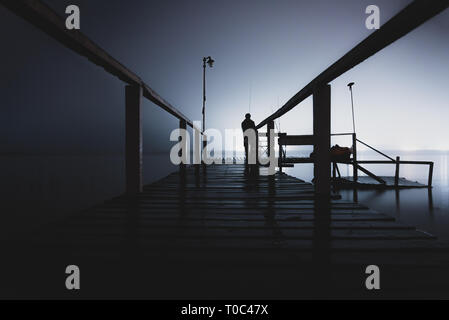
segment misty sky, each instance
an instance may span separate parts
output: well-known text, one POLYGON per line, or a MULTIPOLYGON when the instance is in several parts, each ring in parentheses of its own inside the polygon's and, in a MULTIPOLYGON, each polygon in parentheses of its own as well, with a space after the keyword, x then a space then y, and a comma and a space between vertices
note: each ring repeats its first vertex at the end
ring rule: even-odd
MULTIPOLYGON (((381 8, 381 25, 407 5, 410 1, 395 0, 357 1, 302 1, 230 0, 226 1, 70 0, 46 0, 62 16, 68 4, 78 4, 81 10, 81 31, 140 76, 149 85, 192 120, 201 120, 202 88, 202 57, 210 55, 217 61, 214 69, 208 69, 207 126, 220 129, 239 127, 245 113, 250 110, 257 124, 284 103, 317 75, 372 32, 365 28, 365 7, 374 3, 381 8)), ((0 152, 122 152, 124 145, 124 83, 68 49, 0 6, 1 68, 0 152)), ((332 132, 350 132, 352 128, 350 98, 346 83, 353 81, 357 132, 361 139, 377 147, 387 149, 449 149, 449 10, 441 14, 332 82, 332 132)), ((178 121, 148 101, 144 99, 144 152, 167 151, 172 144, 169 140, 169 132, 178 126, 178 121)), ((279 120, 281 129, 291 134, 312 133, 311 102, 310 98, 279 120)))

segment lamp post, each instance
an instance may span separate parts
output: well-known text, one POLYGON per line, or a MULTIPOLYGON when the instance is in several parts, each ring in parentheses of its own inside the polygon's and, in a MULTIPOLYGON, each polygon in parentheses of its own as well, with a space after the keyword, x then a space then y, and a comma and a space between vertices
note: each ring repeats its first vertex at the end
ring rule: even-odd
POLYGON ((207 142, 204 138, 204 133, 206 129, 205 117, 206 97, 206 63, 211 68, 212 68, 215 61, 209 56, 210 57, 204 57, 203 60, 203 104, 202 113, 203 119, 202 124, 203 138, 203 154, 207 154, 206 151, 207 142))
POLYGON ((356 83, 352 82, 347 85, 349 88, 351 95, 352 114, 353 126, 353 133, 355 133, 355 119, 354 112, 353 95, 352 86, 356 83))
POLYGON ((210 68, 212 68, 215 61, 209 56, 210 57, 204 57, 203 60, 203 107, 202 111, 203 121, 203 128, 202 126, 203 134, 206 129, 205 118, 206 97, 206 64, 209 65, 210 68))

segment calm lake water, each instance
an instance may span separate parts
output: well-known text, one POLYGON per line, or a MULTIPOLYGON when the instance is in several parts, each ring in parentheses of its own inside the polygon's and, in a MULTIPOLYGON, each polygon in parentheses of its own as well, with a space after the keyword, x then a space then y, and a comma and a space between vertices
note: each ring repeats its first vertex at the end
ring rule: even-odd
MULTIPOLYGON (((1 237, 9 237, 14 234, 18 234, 47 223, 64 218, 83 209, 123 193, 125 182, 123 156, 0 156, 0 182, 2 222, 0 228, 1 237)), ((407 224, 418 226, 421 229, 435 234, 444 239, 449 240, 449 152, 393 152, 387 154, 394 156, 399 155, 404 160, 422 160, 435 161, 433 187, 431 194, 427 189, 389 190, 382 191, 370 190, 358 191, 358 200, 372 209, 386 213, 407 224)), ((148 184, 159 179, 178 169, 170 163, 168 154, 153 154, 144 157, 144 183, 148 184)), ((428 171, 427 166, 402 165, 400 176, 415 181, 426 183, 428 171)), ((286 173, 307 181, 312 180, 312 165, 297 165, 293 168, 285 168, 286 173)), ((366 166, 378 175, 394 176, 394 165, 366 166)), ((373 153, 361 152, 359 158, 364 159, 379 159, 373 153)), ((343 199, 353 200, 353 191, 340 191, 343 199)), ((350 175, 352 169, 346 166, 340 166, 342 175, 350 175)))
MULTIPOLYGON (((441 239, 449 240, 449 152, 425 151, 406 152, 402 151, 388 151, 388 155, 393 157, 400 156, 401 160, 434 161, 433 187, 430 192, 427 188, 421 189, 383 190, 358 190, 358 201, 372 209, 391 215, 406 224, 416 226, 420 229, 436 235, 441 239)), ((428 165, 400 165, 400 176, 409 180, 427 184, 428 174, 428 165)), ((285 172, 291 175, 307 181, 311 181, 313 165, 297 165, 293 168, 286 168, 285 172)), ((374 173, 381 176, 395 176, 395 166, 390 164, 365 165, 364 167, 374 173)), ((364 151, 359 153, 359 160, 381 160, 374 152, 364 151)), ((342 176, 352 176, 352 167, 345 165, 339 165, 342 176)), ((354 195, 352 190, 339 191, 343 199, 352 200, 354 195)))
MULTIPOLYGON (((44 224, 64 218, 69 215, 124 193, 125 189, 125 162, 123 156, 0 156, 0 189, 1 195, 0 210, 2 214, 2 222, 0 226, 0 236, 8 236, 26 231, 44 224)), ((171 164, 167 154, 153 154, 144 157, 143 179, 145 184, 150 183, 162 178, 178 168, 171 164)))

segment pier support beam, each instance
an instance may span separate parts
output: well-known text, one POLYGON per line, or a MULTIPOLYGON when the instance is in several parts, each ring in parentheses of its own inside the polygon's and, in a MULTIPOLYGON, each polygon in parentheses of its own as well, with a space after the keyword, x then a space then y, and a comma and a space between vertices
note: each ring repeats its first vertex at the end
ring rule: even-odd
POLYGON ((313 95, 313 120, 314 142, 314 166, 315 188, 315 192, 318 197, 329 198, 331 189, 330 184, 331 175, 330 172, 331 167, 330 146, 331 120, 331 89, 330 85, 325 85, 315 89, 313 95))
POLYGON ((332 282, 332 272, 330 255, 331 239, 331 217, 330 213, 331 173, 330 137, 331 131, 331 88, 329 84, 315 88, 313 95, 313 121, 314 165, 315 190, 314 213, 313 254, 315 270, 313 274, 316 287, 319 291, 328 290, 329 286, 332 282))
POLYGON ((395 173, 395 177, 394 184, 396 188, 399 186, 399 178, 400 162, 400 157, 398 156, 397 155, 396 160, 395 173))
POLYGON ((280 173, 284 172, 282 170, 282 159, 283 157, 282 146, 283 145, 279 144, 279 150, 278 163, 279 171, 280 173))
POLYGON ((269 121, 267 124, 267 145, 268 149, 267 154, 270 159, 271 152, 271 148, 275 146, 271 145, 271 130, 275 131, 274 130, 274 121, 269 121))
POLYGON ((432 188, 432 184, 433 174, 434 163, 432 162, 430 162, 429 167, 428 184, 428 188, 432 188))
POLYGON ((125 92, 126 108, 126 131, 125 152, 126 180, 126 193, 131 195, 142 192, 142 152, 143 148, 142 143, 142 131, 141 110, 142 88, 139 86, 126 86, 125 92))

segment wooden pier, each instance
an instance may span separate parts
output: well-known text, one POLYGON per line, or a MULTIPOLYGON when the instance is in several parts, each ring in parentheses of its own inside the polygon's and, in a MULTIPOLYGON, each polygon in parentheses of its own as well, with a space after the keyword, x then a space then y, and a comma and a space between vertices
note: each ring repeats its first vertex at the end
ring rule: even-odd
POLYGON ((76 264, 84 271, 83 278, 84 287, 77 297, 193 298, 236 298, 360 297, 367 294, 364 284, 366 266, 373 264, 381 267, 383 290, 375 297, 436 296, 448 285, 441 276, 449 265, 449 244, 438 241, 434 236, 398 222, 390 215, 377 212, 357 203, 333 199, 327 211, 315 196, 313 185, 282 173, 267 176, 262 167, 259 174, 245 174, 245 165, 213 165, 206 168, 187 167, 183 174, 176 172, 144 188, 143 192, 134 197, 123 195, 39 231, 23 242, 23 249, 11 254, 11 268, 17 270, 18 261, 24 261, 23 266, 29 266, 30 261, 38 261, 43 275, 36 279, 24 271, 21 278, 28 291, 45 285, 49 295, 68 295, 61 284, 60 275, 54 267, 76 264), (408 284, 404 275, 412 276, 413 282, 408 284))
MULTIPOLYGON (((182 298, 266 298, 423 297, 448 297, 449 280, 446 273, 449 265, 449 246, 428 233, 400 224, 387 214, 376 212, 355 202, 339 200, 331 194, 331 158, 330 149, 331 127, 331 91, 330 82, 449 7, 447 1, 414 1, 310 82, 279 109, 257 125, 257 129, 267 125, 268 153, 274 153, 274 120, 284 115, 309 97, 313 96, 313 134, 303 143, 314 147, 314 185, 281 173, 266 175, 263 168, 255 166, 247 173, 243 164, 180 167, 180 171, 146 187, 142 186, 142 98, 146 98, 179 120, 179 129, 192 128, 197 136, 206 134, 180 111, 165 100, 140 78, 78 30, 67 30, 63 19, 45 3, 37 0, 0 0, 1 4, 79 55, 88 59, 125 83, 126 137, 125 155, 126 169, 126 191, 123 195, 25 236, 13 244, 3 243, 1 295, 10 298, 182 298), (73 264, 80 267, 82 275, 82 291, 67 291, 64 285, 66 267, 73 264), (366 266, 375 264, 381 269, 381 290, 369 291, 365 288, 366 266)), ((388 159, 397 166, 396 185, 398 183, 400 159, 388 159)), ((355 159, 354 178, 362 161, 355 159)), ((431 178, 432 164, 428 163, 431 178)))
MULTIPOLYGON (((145 243, 144 247, 166 247, 196 249, 236 248, 253 250, 258 248, 285 249, 311 249, 315 217, 315 199, 313 185, 285 174, 278 173, 274 176, 264 175, 264 167, 258 176, 245 175, 244 165, 215 165, 207 167, 205 176, 196 176, 194 167, 187 168, 185 177, 176 172, 153 184, 146 186, 143 192, 133 199, 125 195, 113 199, 92 208, 55 227, 57 238, 74 239, 73 246, 83 249, 82 239, 86 239, 87 250, 99 249, 94 255, 115 255, 119 252, 101 247, 124 243, 122 236, 126 229, 124 222, 136 213, 137 238, 145 243), (87 239, 92 236, 92 242, 87 239)), ((358 250, 373 249, 385 250, 397 248, 428 248, 438 243, 433 236, 409 226, 400 225, 389 215, 376 212, 354 202, 338 200, 332 200, 330 210, 331 220, 330 224, 333 249, 354 249, 358 250), (418 240, 408 245, 403 240, 418 240)), ((169 249, 166 254, 176 257, 176 250, 171 253, 169 249)), ((144 250, 150 255, 155 253, 151 250, 144 250)), ((49 243, 54 243, 52 236, 49 243)), ((80 249, 81 255, 86 253, 80 249)))

